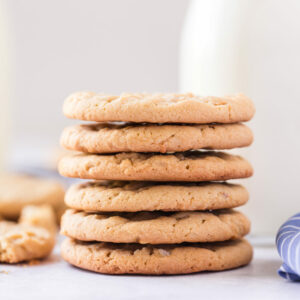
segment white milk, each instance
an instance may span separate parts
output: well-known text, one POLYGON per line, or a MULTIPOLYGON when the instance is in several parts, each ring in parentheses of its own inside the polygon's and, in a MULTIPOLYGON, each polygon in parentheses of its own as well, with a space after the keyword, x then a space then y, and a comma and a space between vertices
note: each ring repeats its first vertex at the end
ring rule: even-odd
POLYGON ((5 157, 6 151, 8 144, 8 134, 9 128, 8 124, 9 122, 8 111, 10 92, 10 79, 9 53, 9 49, 8 42, 9 38, 8 33, 8 26, 6 18, 6 14, 3 7, 0 1, 0 172, 2 172, 5 161, 5 157))
POLYGON ((300 49, 300 0, 196 0, 191 2, 187 15, 182 37, 180 61, 180 91, 190 91, 205 95, 221 95, 238 92, 243 92, 254 100, 257 112, 253 121, 249 123, 255 134, 255 141, 251 148, 239 152, 246 156, 252 162, 255 169, 255 176, 251 179, 242 182, 250 189, 251 197, 249 204, 244 209, 253 221, 253 233, 275 233, 282 222, 291 215, 300 211, 300 49))

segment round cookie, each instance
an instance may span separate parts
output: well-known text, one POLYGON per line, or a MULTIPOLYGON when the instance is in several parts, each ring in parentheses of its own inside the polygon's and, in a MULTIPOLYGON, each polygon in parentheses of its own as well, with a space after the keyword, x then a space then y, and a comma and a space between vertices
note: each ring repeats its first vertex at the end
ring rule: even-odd
POLYGON ((231 124, 191 125, 178 125, 138 124, 126 124, 98 123, 99 124, 79 125, 71 126, 64 129, 61 138, 61 145, 67 149, 89 153, 105 153, 128 152, 159 152, 163 153, 170 152, 181 152, 190 150, 205 149, 216 149, 218 150, 249 146, 253 140, 253 135, 250 128, 242 124, 231 124))
POLYGON ((150 274, 154 275, 167 274, 184 274, 205 271, 218 271, 235 268, 246 265, 251 261, 253 253, 251 245, 244 239, 240 240, 210 244, 192 244, 170 245, 159 245, 155 246, 151 245, 127 244, 95 243, 88 243, 77 241, 70 239, 66 239, 62 244, 61 251, 62 257, 69 263, 81 268, 100 273, 115 274, 150 274))
POLYGON ((64 207, 64 189, 61 184, 56 181, 47 179, 43 179, 26 175, 8 174, 4 174, 0 176, 0 214, 5 218, 16 220, 19 216, 23 207, 27 205, 35 205, 48 204, 52 206, 58 214, 61 213, 62 207, 64 207))
POLYGON ((186 242, 211 242, 222 241, 241 238, 249 232, 250 228, 250 221, 241 213, 233 210, 229 210, 206 212, 174 212, 170 213, 164 212, 113 213, 104 213, 100 214, 81 212, 72 209, 68 209, 62 217, 61 226, 61 234, 83 241, 94 241, 118 243, 160 244, 176 244, 186 242))
POLYGON ((252 175, 253 169, 248 161, 239 156, 220 152, 210 152, 192 151, 183 153, 169 154, 153 154, 131 153, 123 153, 111 155, 75 154, 65 156, 60 160, 58 168, 61 175, 68 177, 73 177, 85 179, 108 180, 117 180, 178 181, 214 181, 248 177, 252 175))
POLYGON ((100 182, 89 182, 77 184, 70 187, 65 196, 65 203, 70 207, 78 210, 91 211, 114 212, 122 211, 125 212, 150 211, 184 211, 207 210, 212 210, 237 207, 243 205, 248 201, 249 195, 247 191, 243 186, 235 184, 221 183, 165 183, 145 182, 104 181, 100 182))
POLYGON ((224 97, 205 97, 197 96, 191 93, 181 94, 158 94, 136 93, 132 94, 124 93, 118 96, 114 95, 99 94, 92 92, 79 92, 71 95, 64 101, 63 110, 65 116, 76 119, 100 122, 118 121, 125 122, 135 122, 139 123, 143 122, 152 123, 196 123, 201 124, 214 123, 233 123, 247 121, 251 119, 255 113, 255 109, 252 101, 244 95, 240 94, 224 97))

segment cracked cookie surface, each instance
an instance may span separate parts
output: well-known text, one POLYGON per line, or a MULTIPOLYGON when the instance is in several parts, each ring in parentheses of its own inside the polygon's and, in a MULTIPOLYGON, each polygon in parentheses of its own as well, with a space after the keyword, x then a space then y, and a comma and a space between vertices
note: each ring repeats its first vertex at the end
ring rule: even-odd
POLYGON ((115 274, 151 274, 155 275, 166 274, 184 274, 205 271, 218 271, 235 268, 248 264, 252 260, 253 251, 251 246, 245 239, 227 242, 222 242, 211 244, 192 244, 170 245, 159 245, 155 246, 151 245, 125 244, 97 243, 90 243, 82 242, 71 239, 66 239, 63 243, 61 249, 61 253, 64 259, 71 264, 81 268, 100 273, 115 274))
POLYGON ((242 237, 248 233, 250 229, 250 222, 242 213, 232 210, 227 210, 207 212, 148 212, 126 213, 93 213, 79 212, 70 208, 62 217, 61 230, 61 234, 83 241, 96 241, 118 243, 162 244, 176 244, 186 242, 211 242, 238 239, 242 237))
POLYGON ((236 124, 186 125, 181 125, 133 124, 124 123, 126 124, 98 123, 100 124, 76 125, 65 128, 61 137, 61 145, 67 149, 89 153, 105 153, 128 152, 158 152, 162 153, 171 152, 181 152, 190 150, 205 149, 214 149, 218 150, 249 146, 253 140, 253 136, 250 128, 242 124, 236 124))
POLYGON ((120 121, 129 122, 170 123, 196 123, 200 124, 213 123, 233 123, 247 121, 253 117, 255 110, 253 103, 250 99, 241 94, 225 97, 205 97, 197 96, 191 93, 181 94, 157 94, 135 93, 134 94, 124 93, 118 96, 91 92, 78 92, 71 95, 64 101, 63 111, 65 116, 76 119, 99 122, 120 121))
POLYGON ((4 220, 0 220, 0 262, 11 263, 17 263, 34 259, 44 258, 50 254, 55 244, 56 226, 56 218, 52 208, 48 205, 44 205, 42 206, 26 206, 22 211, 19 223, 4 220))
POLYGON ((248 201, 249 195, 246 189, 242 185, 223 183, 170 183, 111 181, 104 181, 100 182, 91 182, 76 184, 70 187, 66 193, 65 200, 66 204, 70 207, 78 210, 107 212, 120 211, 128 212, 145 211, 179 211, 210 210, 231 208, 243 205, 248 201))
POLYGON ((85 179, 106 180, 132 180, 137 181, 141 180, 158 181, 219 181, 238 178, 243 178, 250 177, 253 172, 252 167, 248 161, 237 155, 233 155, 222 152, 206 151, 191 151, 182 153, 170 154, 161 154, 123 153, 112 155, 76 154, 67 155, 60 160, 58 168, 61 175, 68 177, 73 177, 85 179))

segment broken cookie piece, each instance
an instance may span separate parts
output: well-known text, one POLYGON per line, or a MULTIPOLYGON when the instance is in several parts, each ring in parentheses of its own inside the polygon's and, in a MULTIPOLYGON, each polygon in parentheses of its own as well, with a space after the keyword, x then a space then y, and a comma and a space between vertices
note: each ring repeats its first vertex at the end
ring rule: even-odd
POLYGON ((11 263, 17 263, 34 259, 44 258, 50 254, 55 244, 56 224, 56 218, 53 209, 48 205, 44 205, 42 206, 27 206, 22 211, 19 223, 2 220, 0 222, 0 262, 11 263))

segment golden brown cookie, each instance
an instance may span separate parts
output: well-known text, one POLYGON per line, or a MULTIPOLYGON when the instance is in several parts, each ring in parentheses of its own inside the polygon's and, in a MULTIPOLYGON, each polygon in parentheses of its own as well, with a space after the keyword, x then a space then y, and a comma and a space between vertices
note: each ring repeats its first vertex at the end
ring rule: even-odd
POLYGON ((87 241, 96 241, 118 243, 162 244, 174 244, 186 242, 209 242, 222 241, 241 238, 249 232, 250 228, 250 222, 242 213, 231 210, 204 212, 149 212, 127 213, 93 213, 79 212, 69 208, 62 217, 61 228, 62 234, 78 240, 87 241))
POLYGON ((196 123, 200 124, 213 123, 233 123, 247 121, 251 119, 255 113, 255 109, 251 100, 242 94, 224 97, 205 97, 197 96, 191 93, 181 94, 150 94, 142 93, 128 94, 124 93, 118 96, 113 95, 99 94, 91 92, 79 92, 71 95, 66 99, 62 110, 67 117, 82 120, 101 122, 118 121, 129 122, 166 123, 196 123))
POLYGON ((245 239, 226 242, 222 242, 211 244, 191 244, 169 245, 156 245, 122 244, 100 243, 89 243, 66 239, 63 243, 61 249, 61 253, 64 259, 77 267, 101 273, 114 274, 151 274, 155 275, 166 274, 182 274, 199 272, 204 271, 218 271, 235 268, 248 264, 251 261, 253 253, 251 245, 245 239))
POLYGON ((53 180, 43 179, 26 175, 14 174, 4 174, 0 176, 0 214, 5 218, 16 220, 19 217, 23 207, 27 205, 34 205, 49 204, 58 212, 64 205, 64 189, 60 183, 53 180))
POLYGON ((90 182, 76 184, 70 187, 66 194, 65 199, 67 206, 78 210, 108 212, 116 212, 121 211, 126 212, 149 211, 180 211, 211 210, 229 208, 240 206, 244 204, 248 201, 249 195, 246 189, 242 185, 223 183, 166 183, 144 182, 108 181, 90 182))
POLYGON ((252 175, 253 171, 249 162, 241 157, 236 155, 232 155, 221 152, 211 152, 192 151, 183 153, 169 154, 152 154, 130 153, 123 153, 112 155, 104 155, 82 154, 69 155, 62 158, 59 163, 59 171, 61 175, 68 177, 76 177, 84 179, 106 180, 167 181, 214 181, 248 177, 252 175))
POLYGON ((0 223, 0 262, 11 263, 16 263, 33 259, 44 258, 50 254, 55 244, 56 224, 56 218, 52 208, 48 205, 42 206, 29 206, 24 208, 21 214, 20 222, 18 223, 1 220, 0 223))
POLYGON ((253 135, 250 128, 242 124, 231 124, 191 125, 173 125, 143 124, 126 124, 98 123, 99 124, 79 125, 72 126, 65 128, 61 137, 61 145, 67 149, 89 153, 106 153, 129 152, 159 152, 163 153, 170 152, 181 152, 190 150, 207 149, 214 149, 218 150, 249 146, 253 140, 253 135))

